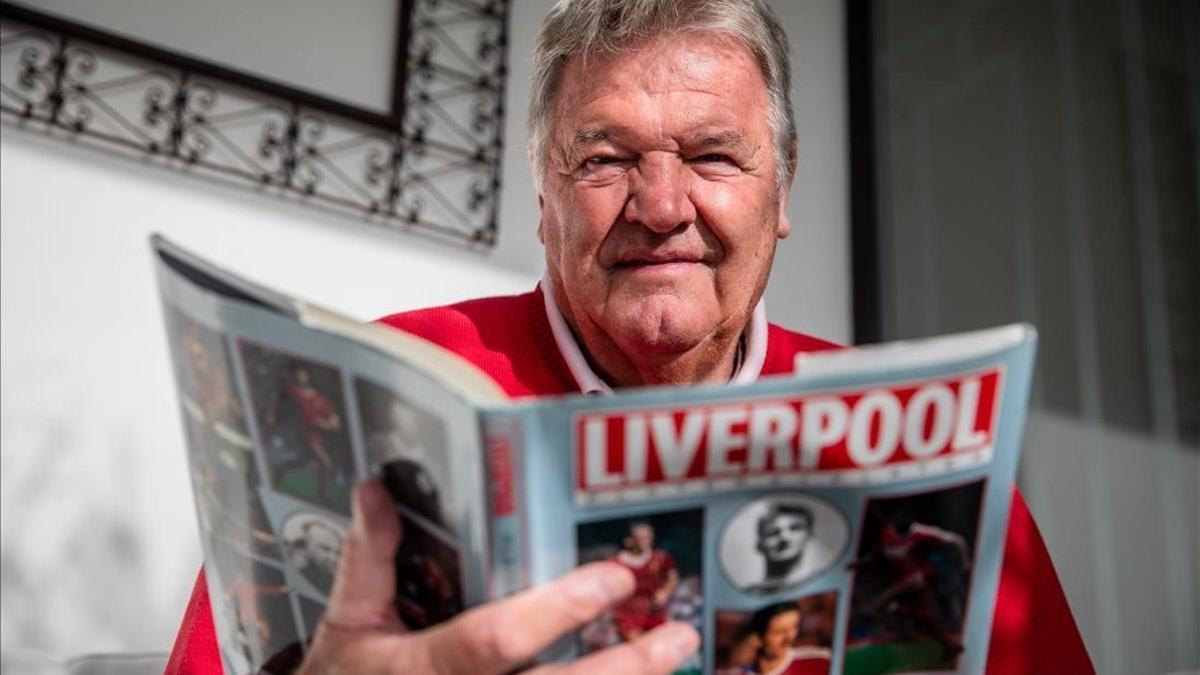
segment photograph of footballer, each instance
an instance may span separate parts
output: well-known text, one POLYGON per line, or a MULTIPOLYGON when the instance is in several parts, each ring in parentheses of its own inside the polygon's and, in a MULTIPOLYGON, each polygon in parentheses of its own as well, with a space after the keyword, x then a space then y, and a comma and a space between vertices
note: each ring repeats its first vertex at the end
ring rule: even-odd
POLYGON ((408 628, 416 630, 442 622, 461 612, 463 608, 460 554, 445 534, 400 510, 396 511, 402 526, 402 539, 395 557, 396 579, 397 586, 395 600, 397 613, 408 628))
POLYGON ((982 480, 952 488, 906 496, 872 499, 867 504, 855 560, 850 565, 853 575, 844 673, 851 675, 877 675, 881 673, 955 671, 963 648, 962 640, 984 484, 982 480))
POLYGON ((827 675, 830 669, 837 599, 837 591, 829 591, 792 600, 769 604, 755 611, 717 611, 714 618, 715 670, 716 675, 768 674, 773 675, 827 675))
POLYGON ((258 495, 259 475, 246 423, 242 400, 236 387, 230 353, 223 335, 188 317, 172 307, 166 306, 166 318, 180 395, 185 436, 200 529, 208 551, 222 544, 246 554, 282 560, 280 550, 258 495))
POLYGON ((318 507, 350 516, 350 493, 355 475, 342 387, 339 372, 336 368, 242 340, 239 344, 262 447, 273 488, 318 507))
POLYGON ((222 334, 206 327, 169 305, 165 309, 167 327, 176 374, 176 380, 185 412, 190 417, 213 429, 214 433, 237 445, 249 446, 243 405, 236 388, 228 347, 222 334))
POLYGON ((263 663, 272 656, 299 642, 292 611, 291 596, 294 590, 286 581, 283 571, 227 550, 215 557, 217 564, 216 576, 220 584, 219 589, 213 589, 212 597, 214 618, 222 627, 229 639, 221 641, 223 646, 233 645, 237 656, 247 664, 263 663))
POLYGON ((198 467, 193 472, 193 487, 201 533, 208 550, 213 550, 219 545, 228 546, 245 554, 268 558, 281 562, 283 558, 278 540, 274 534, 256 489, 246 483, 242 477, 221 476, 208 464, 202 469, 198 467))
POLYGON ((372 381, 356 377, 354 384, 359 409, 368 466, 374 474, 377 469, 396 503, 443 528, 450 528, 450 454, 446 440, 447 436, 442 419, 405 399, 389 389, 372 381))
POLYGON ((323 514, 303 511, 292 514, 283 521, 281 535, 291 566, 323 596, 328 598, 341 554, 341 545, 345 532, 345 527, 323 514))
POLYGON ((822 499, 801 493, 783 493, 757 498, 740 507, 723 528, 719 548, 720 566, 729 583, 742 592, 757 595, 773 595, 794 587, 831 567, 844 550, 849 538, 847 521, 838 509, 822 499))
MULTIPOLYGON (((630 598, 580 631, 581 652, 588 653, 633 640, 667 621, 691 622, 698 630, 702 627, 703 597, 702 565, 704 513, 701 508, 683 511, 579 524, 577 531, 578 565, 603 560, 611 560, 629 569, 635 577, 635 590, 630 598)), ((676 673, 701 672, 702 665, 698 656, 691 662, 685 663, 676 673)))

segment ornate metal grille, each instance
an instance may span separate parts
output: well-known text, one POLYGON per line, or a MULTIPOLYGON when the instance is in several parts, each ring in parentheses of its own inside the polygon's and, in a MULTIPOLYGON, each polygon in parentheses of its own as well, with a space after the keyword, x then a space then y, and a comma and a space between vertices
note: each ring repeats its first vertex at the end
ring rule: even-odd
POLYGON ((153 47, 7 3, 0 4, 0 116, 8 125, 43 131, 68 140, 114 150, 189 173, 200 173, 353 215, 382 226, 432 235, 487 249, 496 242, 507 57, 507 0, 401 0, 393 110, 386 116, 153 47))

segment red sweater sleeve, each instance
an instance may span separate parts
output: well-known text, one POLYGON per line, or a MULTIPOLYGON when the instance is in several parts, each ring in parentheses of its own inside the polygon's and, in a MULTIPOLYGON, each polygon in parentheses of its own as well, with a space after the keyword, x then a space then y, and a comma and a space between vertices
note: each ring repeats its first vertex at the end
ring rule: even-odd
POLYGON ((1021 494, 1014 488, 1002 569, 993 621, 987 670, 990 675, 1033 675, 1045 673, 1084 675, 1095 673, 1044 542, 1021 494))
POLYGON ((202 568, 196 581, 169 659, 165 671, 165 675, 223 675, 223 667, 218 649, 207 586, 202 568))

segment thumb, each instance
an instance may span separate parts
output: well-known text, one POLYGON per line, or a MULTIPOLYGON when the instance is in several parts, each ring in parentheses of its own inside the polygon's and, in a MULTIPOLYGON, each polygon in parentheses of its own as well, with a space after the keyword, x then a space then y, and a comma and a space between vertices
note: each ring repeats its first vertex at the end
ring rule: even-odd
POLYGON ((400 622, 394 610, 395 580, 394 558, 402 537, 401 525, 393 510, 390 497, 381 482, 377 479, 358 484, 353 493, 353 523, 343 541, 341 557, 324 620, 342 628, 366 628, 399 627, 400 622))

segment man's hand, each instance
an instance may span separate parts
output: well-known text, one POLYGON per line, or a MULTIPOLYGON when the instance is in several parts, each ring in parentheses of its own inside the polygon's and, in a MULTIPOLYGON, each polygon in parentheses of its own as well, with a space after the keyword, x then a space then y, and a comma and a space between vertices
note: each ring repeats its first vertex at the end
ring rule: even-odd
MULTIPOLYGON (((402 537, 401 526, 393 512, 389 496, 379 481, 370 481, 355 489, 353 524, 343 543, 341 561, 328 605, 311 648, 299 672, 305 675, 324 673, 431 673, 440 675, 504 673, 525 664, 561 636, 584 625, 629 596, 635 587, 632 575, 617 564, 605 562, 584 566, 549 584, 468 611, 444 623, 419 632, 407 631, 394 610, 395 584, 393 558, 402 537)), ((688 625, 674 623, 663 625, 634 641, 593 654, 576 662, 541 665, 528 672, 539 675, 596 673, 667 674, 699 648, 699 635, 688 625)))

